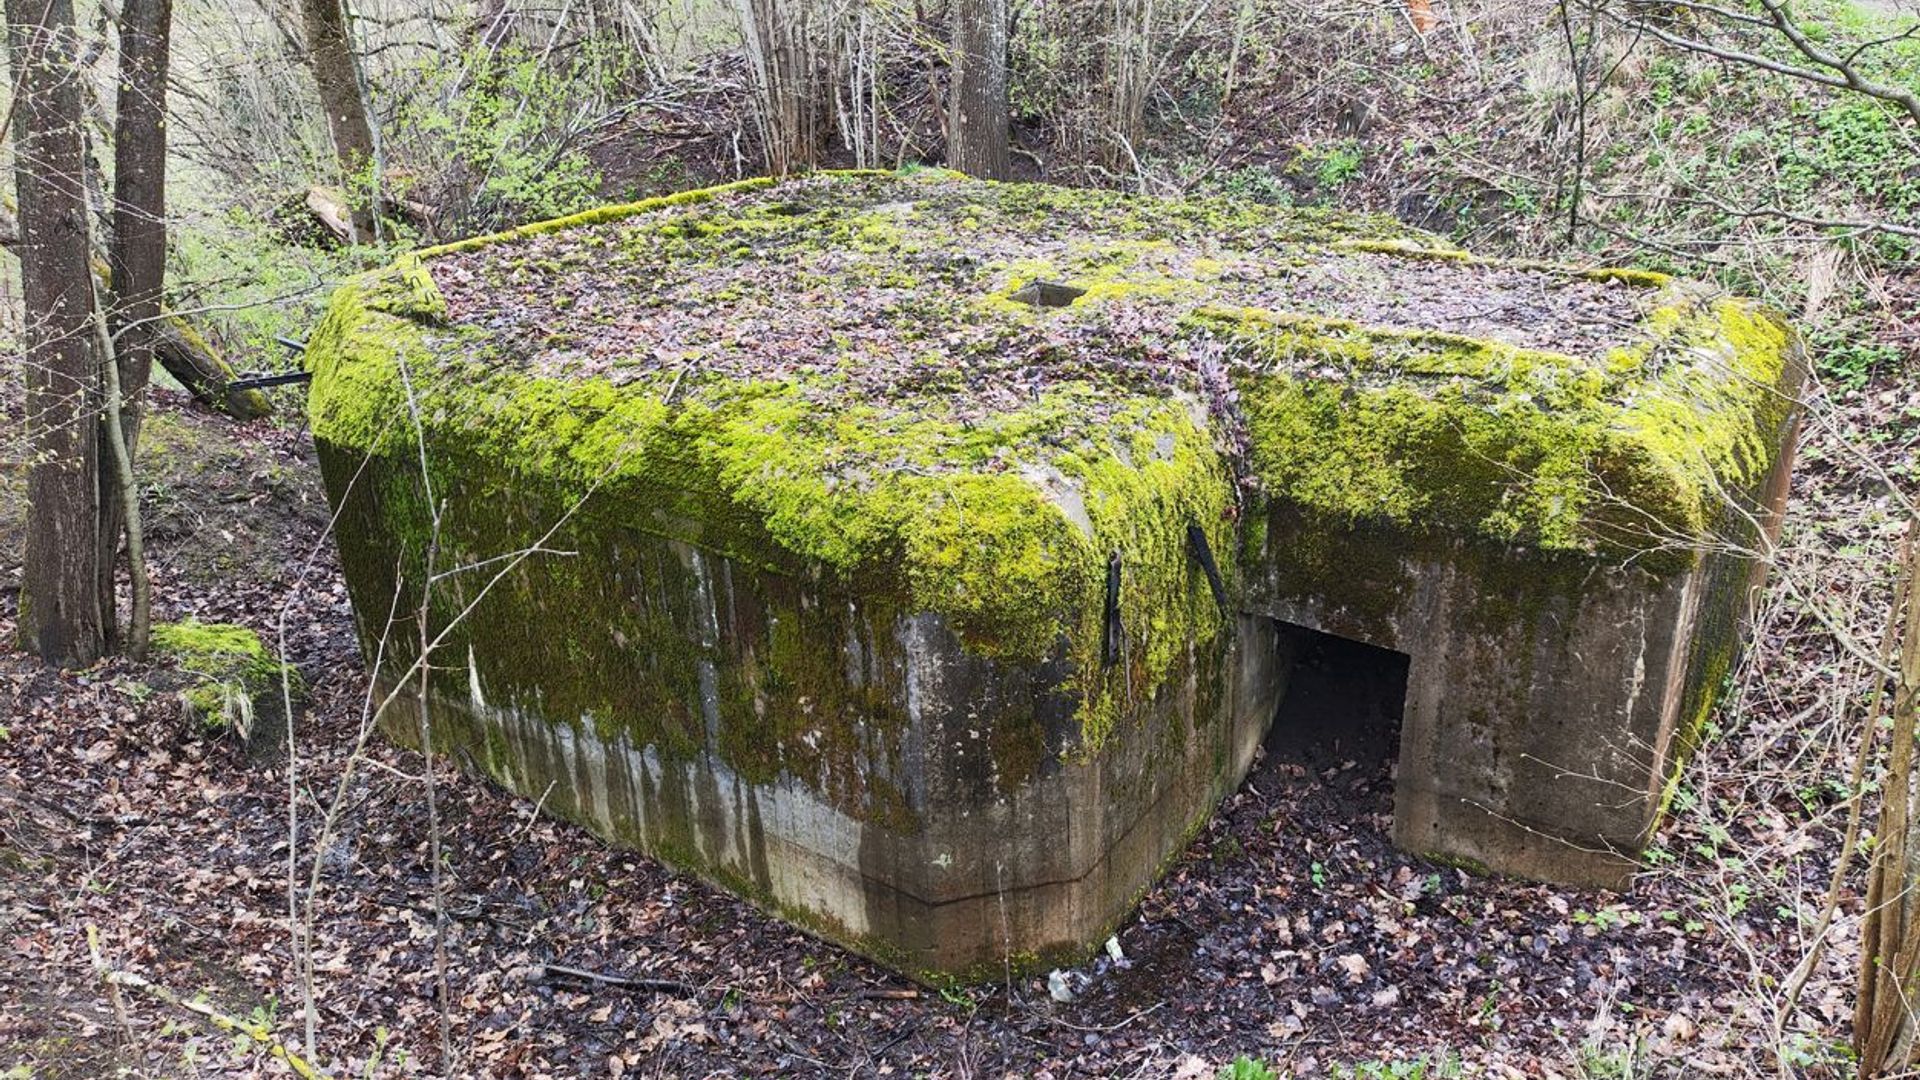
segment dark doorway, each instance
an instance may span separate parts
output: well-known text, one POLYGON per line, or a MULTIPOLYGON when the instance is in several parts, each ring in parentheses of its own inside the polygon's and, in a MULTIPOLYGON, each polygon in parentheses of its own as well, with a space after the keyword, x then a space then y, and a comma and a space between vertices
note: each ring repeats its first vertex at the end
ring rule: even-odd
POLYGON ((1287 686, 1265 744, 1268 755, 1319 772, 1357 766, 1361 775, 1386 776, 1396 758, 1405 702, 1410 657, 1405 654, 1280 621, 1278 647, 1287 686))

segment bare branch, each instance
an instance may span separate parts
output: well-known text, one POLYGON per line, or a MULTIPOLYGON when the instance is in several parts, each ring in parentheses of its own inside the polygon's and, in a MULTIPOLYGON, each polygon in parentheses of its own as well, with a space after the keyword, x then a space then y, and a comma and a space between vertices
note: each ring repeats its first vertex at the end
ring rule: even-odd
POLYGON ((1594 189, 1590 193, 1602 199, 1632 199, 1655 203, 1673 203, 1683 205, 1708 206, 1735 217, 1746 219, 1774 219, 1814 228, 1880 233, 1916 238, 1920 238, 1920 228, 1893 222, 1861 218, 1830 218, 1799 213, 1776 206, 1746 207, 1737 206, 1703 190, 1693 195, 1669 195, 1656 192, 1606 190, 1594 189))
MULTIPOLYGON (((1675 47, 1828 87, 1853 91, 1900 107, 1916 124, 1920 124, 1920 95, 1905 87, 1873 80, 1861 73, 1853 59, 1872 42, 1844 58, 1827 51, 1811 40, 1778 0, 1758 0, 1768 16, 1766 24, 1781 35, 1814 67, 1788 63, 1751 51, 1729 47, 1670 32, 1643 19, 1610 14, 1620 24, 1675 47)), ((1688 0, 1679 6, 1749 25, 1757 21, 1752 17, 1688 0)))

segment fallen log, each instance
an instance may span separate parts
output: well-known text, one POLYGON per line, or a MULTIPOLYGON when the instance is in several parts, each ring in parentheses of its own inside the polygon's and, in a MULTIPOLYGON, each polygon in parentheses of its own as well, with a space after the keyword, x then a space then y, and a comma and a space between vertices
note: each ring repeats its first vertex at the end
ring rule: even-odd
POLYGON ((236 379, 235 369, 206 339, 179 316, 169 314, 162 320, 153 340, 154 355, 157 362, 199 401, 238 420, 256 419, 272 414, 272 404, 260 389, 231 389, 228 384, 236 379))
MULTIPOLYGON (((150 340, 154 360, 199 402, 241 421, 261 418, 273 413, 271 401, 258 390, 230 391, 228 385, 236 376, 235 369, 207 338, 189 324, 184 317, 163 308, 159 322, 150 340)), ((96 257, 93 262, 93 269, 103 294, 107 291, 110 271, 104 260, 96 257)))
MULTIPOLYGON (((283 231, 300 242, 312 243, 318 239, 330 247, 348 246, 355 243, 352 208, 345 195, 337 189, 316 185, 308 188, 301 200, 310 220, 300 223, 306 227, 286 227, 289 223, 283 223, 283 231)), ((382 217, 390 222, 399 221, 417 230, 430 231, 433 212, 432 207, 416 200, 384 195, 380 200, 382 217)))
MULTIPOLYGON (((208 340, 178 315, 164 310, 152 343, 155 360, 197 400, 238 420, 252 420, 270 415, 273 410, 271 402, 259 389, 228 387, 236 377, 235 369, 208 340)), ((0 249, 17 243, 18 229, 10 209, 0 203, 0 249)), ((109 272, 104 260, 96 255, 93 261, 93 270, 104 292, 109 272)))
POLYGON ((336 245, 349 245, 356 241, 351 212, 344 197, 337 192, 317 185, 309 188, 304 199, 305 205, 313 220, 336 245))

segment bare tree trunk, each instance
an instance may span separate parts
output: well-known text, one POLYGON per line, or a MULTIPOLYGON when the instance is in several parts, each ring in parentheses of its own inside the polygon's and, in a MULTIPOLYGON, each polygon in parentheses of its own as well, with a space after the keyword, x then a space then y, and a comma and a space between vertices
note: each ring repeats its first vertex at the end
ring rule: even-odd
POLYGON ((344 0, 300 0, 310 63, 326 115, 338 164, 353 207, 353 224, 358 242, 374 239, 374 208, 377 202, 376 149, 366 102, 362 94, 358 64, 348 32, 344 0))
POLYGON ((1111 24, 1106 62, 1106 130, 1101 132, 1101 159, 1108 168, 1131 173, 1137 170, 1137 149, 1144 140, 1146 103, 1152 87, 1153 73, 1152 33, 1155 14, 1154 0, 1111 0, 1111 24))
POLYGON ((819 157, 828 26, 824 11, 811 0, 736 0, 736 11, 753 80, 755 108, 767 168, 773 175, 784 175, 816 167, 819 157))
MULTIPOLYGON (((151 587, 145 564, 143 532, 132 460, 133 448, 125 429, 129 422, 121 380, 121 362, 109 328, 106 297, 97 295, 93 315, 104 386, 102 437, 110 453, 104 456, 100 490, 103 516, 110 501, 123 512, 131 596, 128 632, 124 643, 128 653, 138 661, 146 658, 151 626, 151 587)), ((119 528, 108 534, 103 523, 101 537, 106 593, 102 602, 106 614, 114 611, 113 567, 117 559, 119 528)), ((107 618, 110 639, 115 619, 107 618)))
POLYGON ((50 663, 73 668, 93 663, 107 647, 98 583, 99 383, 92 346, 92 285, 85 217, 81 100, 71 0, 5 0, 10 56, 18 90, 14 110, 21 288, 25 309, 24 357, 30 470, 28 480, 29 506, 19 624, 21 644, 50 663))
MULTIPOLYGON (((1885 777, 1879 824, 1875 835, 1861 936, 1862 945, 1854 1036, 1861 1078, 1908 1074, 1914 1062, 1916 1036, 1920 1034, 1912 1002, 1920 976, 1920 844, 1916 844, 1914 788, 1916 720, 1920 718, 1920 517, 1909 521, 1905 566, 1901 567, 1890 626, 1904 625, 1894 673, 1894 695, 1891 716, 1892 747, 1885 777)), ((1873 739, 1876 716, 1871 716, 1864 738, 1873 739)))
POLYGON ((985 179, 1006 179, 1010 174, 1008 123, 1008 0, 954 0, 952 11, 952 72, 949 96, 947 163, 953 169, 985 179))
MULTIPOLYGON (((112 335, 104 362, 117 364, 108 386, 120 414, 120 434, 104 433, 113 457, 104 456, 100 495, 100 577, 103 614, 114 611, 114 578, 123 531, 127 537, 131 581, 145 578, 132 539, 138 531, 137 506, 128 506, 131 461, 136 451, 143 402, 153 360, 161 310, 167 243, 165 166, 167 149, 166 109, 171 27, 172 0, 124 0, 121 19, 119 76, 114 139, 114 178, 112 230, 107 257, 110 268, 107 322, 112 335), (119 456, 127 459, 123 473, 119 456)), ((137 588, 128 644, 136 656, 143 654, 146 612, 137 588)), ((115 620, 108 618, 109 646, 114 645, 115 620)))

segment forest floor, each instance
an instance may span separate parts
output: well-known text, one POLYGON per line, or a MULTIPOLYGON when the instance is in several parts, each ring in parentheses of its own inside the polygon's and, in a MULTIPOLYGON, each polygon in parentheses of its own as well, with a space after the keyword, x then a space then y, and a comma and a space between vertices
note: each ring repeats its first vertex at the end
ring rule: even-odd
MULTIPOLYGON (((1650 871, 1621 895, 1472 876, 1391 848, 1391 761, 1267 755, 1116 935, 1123 962, 1103 956, 1067 978, 1078 996, 1058 1004, 1038 977, 932 993, 641 855, 615 850, 481 780, 441 771, 452 1076, 1210 1076, 1245 1053, 1296 1076, 1630 1076, 1774 1074, 1777 1060, 1808 1076, 1842 1075, 1858 906, 1845 903, 1796 1008, 1781 1009, 1779 986, 1807 948, 1844 822, 1845 727, 1805 720, 1847 675, 1831 641, 1792 604, 1770 603, 1716 742, 1695 759, 1650 871), (672 983, 649 991, 562 975, 561 968, 672 983)), ((0 1069, 3 1076, 288 1075, 276 1045, 302 1053, 303 1011, 288 911, 289 852, 305 880, 316 822, 352 753, 368 691, 306 431, 293 422, 236 425, 162 392, 142 458, 160 617, 241 622, 284 644, 312 691, 297 724, 297 771, 251 765, 235 741, 187 720, 162 671, 119 659, 82 672, 48 671, 18 652, 0 652, 0 1069), (239 1036, 139 988, 107 989, 106 968, 129 973, 255 1028, 239 1036), (289 790, 303 824, 289 836, 289 790)), ((376 737, 348 785, 341 837, 320 854, 322 885, 312 919, 317 1058, 333 1076, 442 1072, 422 758, 376 737)), ((1873 470, 1913 470, 1920 412, 1888 384, 1824 398, 1806 438, 1787 538, 1816 548, 1892 530, 1873 470)), ((19 473, 0 475, 0 554, 17 566, 19 473)), ((0 641, 13 642, 16 592, 0 590, 0 641)))

